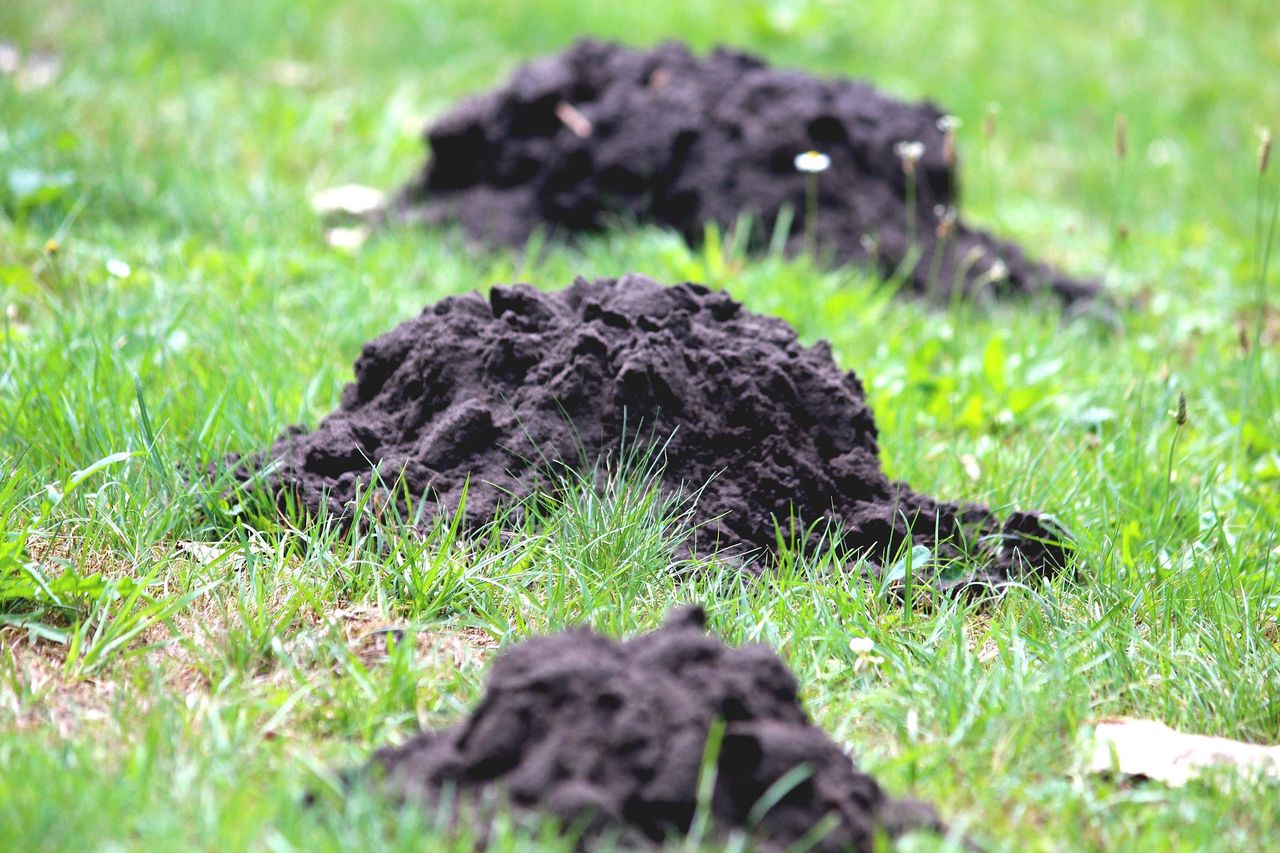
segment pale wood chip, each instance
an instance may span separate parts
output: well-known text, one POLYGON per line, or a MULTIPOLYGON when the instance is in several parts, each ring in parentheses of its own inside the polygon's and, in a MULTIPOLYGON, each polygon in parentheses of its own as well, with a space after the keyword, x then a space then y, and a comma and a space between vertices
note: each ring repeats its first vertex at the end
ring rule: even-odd
POLYGON ((567 102, 560 101, 555 108, 556 115, 561 121, 574 135, 584 139, 590 137, 593 132, 592 123, 577 109, 567 102))
POLYGON ((1216 766, 1232 766, 1248 772, 1258 772, 1280 781, 1280 746, 1265 746, 1218 737, 1180 732, 1158 721, 1128 718, 1098 720, 1093 725, 1092 745, 1088 765, 1089 772, 1097 774, 1117 773, 1123 776, 1145 777, 1176 787, 1183 786, 1209 768, 1216 766))

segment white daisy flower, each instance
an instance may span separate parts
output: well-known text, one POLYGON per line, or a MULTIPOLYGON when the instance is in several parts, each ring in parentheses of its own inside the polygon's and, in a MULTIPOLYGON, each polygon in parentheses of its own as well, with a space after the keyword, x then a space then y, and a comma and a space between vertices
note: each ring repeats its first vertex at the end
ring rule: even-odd
POLYGON ((894 148, 895 153, 906 167, 909 163, 912 167, 922 159, 925 150, 924 143, 917 141, 903 141, 896 144, 894 148))
POLYGON ((809 150, 796 156, 794 162, 795 167, 799 172, 814 174, 823 172, 830 167, 831 161, 830 156, 815 150, 809 150))

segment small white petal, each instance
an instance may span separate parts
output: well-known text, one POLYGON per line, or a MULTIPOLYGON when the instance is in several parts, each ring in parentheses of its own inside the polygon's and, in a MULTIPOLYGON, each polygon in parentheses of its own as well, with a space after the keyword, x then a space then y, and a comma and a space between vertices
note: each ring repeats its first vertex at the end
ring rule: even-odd
POLYGON ((131 273, 131 266, 126 262, 119 259, 109 259, 106 264, 106 269, 109 274, 114 277, 123 279, 128 277, 131 273))
POLYGON ((854 637, 849 642, 849 646, 852 651, 860 655, 866 655, 871 653, 875 647, 874 641, 869 638, 861 637, 854 637))
POLYGON ((359 248, 368 237, 370 232, 368 228, 363 226, 355 227, 337 227, 329 229, 325 232, 326 242, 332 247, 347 251, 353 251, 359 248))
POLYGON ((829 156, 821 152, 810 150, 796 156, 794 162, 795 168, 799 171, 807 173, 821 173, 830 167, 831 161, 829 156))
POLYGON ((19 51, 13 43, 5 41, 0 43, 0 75, 7 76, 16 73, 20 66, 21 62, 21 56, 19 51))
POLYGON ((925 148, 922 142, 916 141, 904 141, 896 144, 894 148, 895 153, 903 162, 915 163, 919 161, 923 156, 925 148))
POLYGON ((374 188, 355 184, 348 184, 317 192, 312 199, 313 210, 322 215, 343 214, 358 217, 370 215, 381 208, 385 197, 383 192, 374 188))

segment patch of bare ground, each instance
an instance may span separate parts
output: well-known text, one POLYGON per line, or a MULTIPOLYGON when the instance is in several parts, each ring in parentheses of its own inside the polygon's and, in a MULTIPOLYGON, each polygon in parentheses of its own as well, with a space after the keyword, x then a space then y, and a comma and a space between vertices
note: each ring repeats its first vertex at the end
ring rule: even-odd
MULTIPOLYGON (((179 697, 190 704, 211 694, 215 683, 230 666, 222 652, 236 643, 246 629, 238 621, 232 601, 215 587, 176 613, 147 627, 122 649, 111 663, 89 674, 68 661, 68 646, 21 626, 0 626, 0 731, 52 730, 62 737, 108 721, 125 709, 144 712, 163 698, 179 697)), ((461 669, 481 665, 497 649, 498 641, 478 628, 441 625, 420 626, 389 619, 380 608, 357 603, 336 601, 331 608, 300 609, 273 652, 253 668, 248 690, 278 687, 302 674, 342 677, 348 654, 368 670, 385 663, 396 643, 413 642, 415 665, 425 669, 461 669)), ((89 551, 70 537, 36 540, 27 551, 36 567, 55 576, 69 565, 110 578, 137 575, 137 564, 112 553, 89 551)), ((242 567, 244 557, 204 543, 180 543, 175 547, 156 546, 158 551, 206 565, 218 559, 232 572, 242 567)), ((265 607, 272 612, 287 605, 287 584, 281 584, 265 607)))
POLYGON ((999 656, 999 647, 992 635, 991 628, 991 618, 984 614, 976 617, 967 624, 966 639, 968 650, 971 654, 976 653, 980 664, 989 664, 999 656))
POLYGON ((1274 646, 1280 649, 1280 619, 1273 617, 1267 617, 1263 623, 1262 630, 1263 637, 1274 646))
POLYGON ((387 623, 378 607, 354 606, 335 610, 330 615, 329 626, 339 626, 345 639, 347 647, 358 660, 367 667, 386 661, 395 645, 411 639, 414 645, 416 658, 425 662, 439 662, 459 669, 472 666, 498 649, 498 641, 480 629, 470 627, 418 629, 402 624, 387 623))

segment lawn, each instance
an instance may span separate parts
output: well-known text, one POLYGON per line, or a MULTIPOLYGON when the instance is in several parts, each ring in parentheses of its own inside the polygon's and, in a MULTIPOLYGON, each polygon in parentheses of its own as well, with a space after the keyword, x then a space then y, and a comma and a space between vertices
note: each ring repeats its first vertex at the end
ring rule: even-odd
MULTIPOLYGON (((1226 772, 1177 790, 1084 776, 1077 741, 1089 720, 1125 714, 1253 742, 1280 740, 1280 733, 1280 338, 1274 247, 1280 168, 1259 173, 1259 127, 1280 131, 1280 20, 1268 2, 932 0, 920 3, 727 0, 684 2, 237 0, 5 1, 0 23, 0 441, 0 846, 10 849, 471 849, 472 843, 364 794, 340 798, 337 772, 418 728, 452 723, 477 699, 493 654, 527 636, 585 623, 617 637, 653 628, 676 602, 702 601, 718 634, 775 645, 798 675, 809 712, 893 793, 924 798, 990 849, 1265 849, 1280 833, 1280 788, 1226 772), (769 579, 742 585, 719 567, 678 579, 666 570, 670 508, 626 475, 600 495, 585 489, 542 526, 510 542, 341 531, 261 519, 187 476, 229 452, 261 449, 287 424, 313 424, 336 404, 361 344, 443 296, 519 279, 547 288, 632 270, 726 288, 752 310, 785 317, 809 343, 824 338, 867 385, 889 474, 945 498, 1049 509, 1077 540, 1077 572, 982 605, 958 600, 916 610, 875 594, 857 575, 828 571, 830 554, 787 554, 769 579), (959 118, 965 214, 1076 273, 1105 277, 1115 310, 1070 322, 1043 305, 928 308, 854 272, 824 272, 802 259, 732 257, 653 229, 609 235, 529 261, 519 252, 484 254, 445 234, 391 228, 353 252, 328 245, 309 198, 346 181, 388 188, 410 177, 424 156, 420 128, 462 94, 498 83, 521 59, 558 49, 585 33, 643 44, 678 36, 702 50, 722 40, 813 71, 863 76, 898 96, 936 100, 959 118), (855 667, 857 637, 873 639, 880 664, 855 667), (387 645, 375 627, 404 626, 411 641, 387 645)), ((559 844, 551 829, 500 826, 491 842, 500 850, 559 844)))

